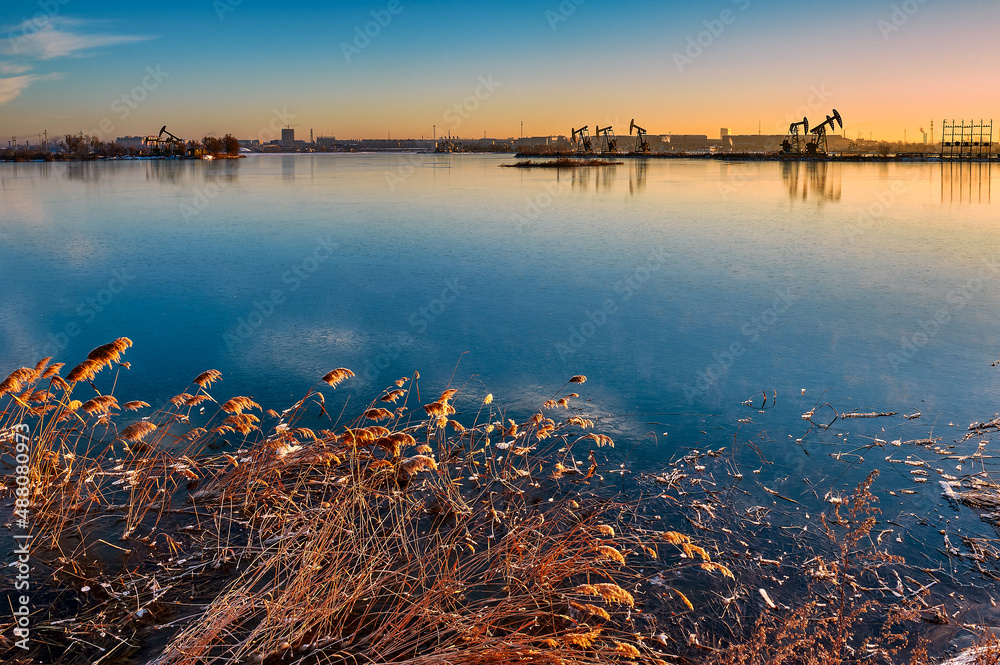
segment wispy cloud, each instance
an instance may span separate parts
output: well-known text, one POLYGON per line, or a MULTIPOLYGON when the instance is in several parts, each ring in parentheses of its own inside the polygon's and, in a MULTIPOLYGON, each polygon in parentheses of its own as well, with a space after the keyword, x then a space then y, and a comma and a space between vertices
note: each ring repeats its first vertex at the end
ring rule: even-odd
POLYGON ((88 32, 89 23, 83 21, 64 17, 51 17, 48 21, 41 22, 31 19, 26 20, 10 29, 0 51, 4 54, 42 60, 48 60, 60 57, 83 57, 91 55, 93 50, 98 48, 149 40, 157 37, 149 35, 110 34, 105 32, 88 32))
POLYGON ((0 106, 14 99, 19 96, 21 92, 33 83, 38 81, 53 80, 61 78, 61 74, 54 73, 43 75, 28 75, 5 78, 0 78, 0 106))
POLYGON ((29 66, 6 62, 0 62, 0 75, 12 75, 21 74, 30 70, 29 66))

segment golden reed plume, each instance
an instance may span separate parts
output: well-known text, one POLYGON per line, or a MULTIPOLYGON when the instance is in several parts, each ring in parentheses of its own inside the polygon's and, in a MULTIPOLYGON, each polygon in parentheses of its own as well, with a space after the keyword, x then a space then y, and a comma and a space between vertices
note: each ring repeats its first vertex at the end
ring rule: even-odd
POLYGON ((254 409, 261 410, 261 406, 248 397, 238 396, 230 399, 221 406, 222 410, 232 414, 240 414, 244 411, 254 409))
POLYGON ((118 362, 121 356, 128 348, 132 346, 132 341, 126 337, 121 337, 112 342, 97 347, 88 354, 88 359, 97 361, 109 365, 113 362, 118 362))
POLYGON ((384 408, 373 408, 366 410, 363 414, 363 418, 371 420, 377 420, 390 419, 394 416, 392 412, 384 408))
POLYGON ((332 387, 336 388, 337 385, 347 379, 355 376, 354 372, 346 368, 337 368, 332 370, 322 377, 322 380, 332 387))
POLYGON ((90 415, 99 415, 108 414, 110 411, 120 409, 117 400, 113 395, 99 395, 83 403, 80 407, 83 411, 90 415))
POLYGON ((401 389, 395 389, 388 392, 379 399, 383 402, 395 403, 399 398, 405 394, 405 391, 401 389))
POLYGON ((25 385, 35 380, 36 374, 35 370, 26 367, 22 367, 13 371, 0 385, 0 395, 9 392, 20 392, 25 385))
POLYGON ((213 382, 221 380, 222 374, 218 370, 210 369, 198 375, 192 382, 205 389, 211 386, 213 382))
POLYGON ((119 436, 122 440, 132 443, 136 443, 141 441, 152 432, 156 430, 157 426, 153 423, 148 421, 138 421, 128 426, 122 430, 119 436))

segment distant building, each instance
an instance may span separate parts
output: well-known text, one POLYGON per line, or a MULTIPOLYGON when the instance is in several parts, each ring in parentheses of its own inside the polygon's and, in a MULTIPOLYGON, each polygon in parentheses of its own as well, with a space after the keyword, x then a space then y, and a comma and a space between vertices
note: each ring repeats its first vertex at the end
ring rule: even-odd
POLYGON ((294 129, 290 128, 282 128, 281 133, 281 145, 286 146, 290 146, 294 145, 295 141, 294 136, 294 129))
POLYGON ((242 139, 237 141, 241 148, 249 148, 247 149, 255 148, 259 148, 261 144, 260 139, 242 139))
POLYGON ((727 137, 731 136, 731 130, 728 128, 721 128, 720 131, 720 137, 724 142, 727 138, 727 137))
POLYGON ((324 147, 331 147, 336 145, 336 141, 335 137, 331 136, 318 136, 315 141, 317 146, 324 147))
POLYGON ((781 149, 781 145, 785 138, 785 135, 772 135, 753 134, 749 135, 735 135, 731 137, 733 145, 733 150, 741 152, 777 152, 781 149))
POLYGON ((707 135, 667 135, 662 137, 662 141, 667 144, 670 150, 690 151, 693 150, 705 150, 711 145, 707 135))
POLYGON ((524 137, 517 139, 517 144, 519 147, 530 146, 547 146, 554 145, 559 140, 560 136, 540 136, 536 137, 524 137))
POLYGON ((131 148, 140 149, 144 147, 146 138, 141 136, 128 136, 124 137, 118 137, 114 140, 116 144, 127 148, 131 148))

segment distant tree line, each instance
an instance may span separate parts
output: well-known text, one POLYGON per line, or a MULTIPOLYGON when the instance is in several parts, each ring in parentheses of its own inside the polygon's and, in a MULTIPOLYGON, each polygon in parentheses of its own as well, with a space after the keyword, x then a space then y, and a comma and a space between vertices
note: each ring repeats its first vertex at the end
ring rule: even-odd
POLYGON ((103 141, 98 137, 81 133, 77 135, 67 134, 61 140, 49 143, 62 149, 54 152, 47 147, 37 145, 30 147, 24 146, 0 148, 0 160, 19 161, 95 160, 105 158, 118 158, 130 156, 155 155, 210 154, 216 157, 226 155, 234 157, 239 155, 240 147, 238 140, 230 133, 221 138, 206 136, 199 142, 190 140, 185 144, 166 144, 158 146, 145 146, 141 148, 121 145, 113 141, 103 141))
POLYGON ((231 156, 235 156, 239 155, 240 147, 238 140, 231 134, 227 134, 221 139, 211 136, 202 137, 202 145, 208 155, 219 156, 225 154, 231 156))

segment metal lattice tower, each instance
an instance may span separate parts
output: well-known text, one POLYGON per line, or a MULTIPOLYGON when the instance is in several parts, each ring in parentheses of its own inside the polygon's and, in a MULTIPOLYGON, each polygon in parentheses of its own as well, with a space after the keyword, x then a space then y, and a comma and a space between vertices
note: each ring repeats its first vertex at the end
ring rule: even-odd
POLYGON ((993 142, 992 119, 988 121, 980 120, 943 120, 942 128, 941 159, 978 160, 991 159, 993 154, 993 142))

